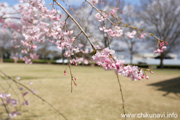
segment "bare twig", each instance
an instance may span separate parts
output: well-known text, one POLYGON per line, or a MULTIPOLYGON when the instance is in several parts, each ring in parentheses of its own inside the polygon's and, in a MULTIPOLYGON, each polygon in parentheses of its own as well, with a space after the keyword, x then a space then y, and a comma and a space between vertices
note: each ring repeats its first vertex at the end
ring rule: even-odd
POLYGON ((65 20, 65 22, 62 28, 63 30, 65 28, 67 20, 68 20, 69 16, 67 16, 65 20))
POLYGON ((99 13, 105 18, 113 25, 115 24, 110 20, 110 19, 105 17, 100 10, 96 7, 90 2, 87 0, 84 0, 89 3, 87 4, 89 4, 99 13))
POLYGON ((75 38, 74 40, 78 38, 81 34, 83 32, 80 32, 75 38))

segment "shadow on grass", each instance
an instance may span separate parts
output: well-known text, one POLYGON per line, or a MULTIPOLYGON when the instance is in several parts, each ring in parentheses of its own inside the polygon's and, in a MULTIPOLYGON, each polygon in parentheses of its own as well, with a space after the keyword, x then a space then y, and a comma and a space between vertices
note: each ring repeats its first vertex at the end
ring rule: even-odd
POLYGON ((176 77, 178 78, 175 78, 164 81, 151 84, 148 85, 158 87, 157 91, 158 90, 161 91, 165 91, 166 93, 162 96, 166 96, 171 93, 175 94, 176 96, 180 98, 180 77, 176 77))

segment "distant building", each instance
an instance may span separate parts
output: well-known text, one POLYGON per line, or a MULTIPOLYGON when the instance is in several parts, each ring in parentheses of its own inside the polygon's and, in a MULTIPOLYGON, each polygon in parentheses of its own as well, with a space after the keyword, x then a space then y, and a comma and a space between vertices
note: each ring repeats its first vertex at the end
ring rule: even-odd
MULTIPOLYGON (((142 64, 155 65, 159 65, 160 63, 160 56, 159 54, 147 53, 138 53, 140 54, 135 54, 133 57, 133 64, 142 64)), ((180 65, 180 59, 177 58, 179 57, 175 54, 168 54, 163 61, 164 65, 180 65)), ((130 64, 130 60, 129 59, 125 59, 125 62, 126 64, 130 64)))
POLYGON ((68 63, 68 59, 63 59, 65 60, 61 59, 56 60, 56 63, 68 63))

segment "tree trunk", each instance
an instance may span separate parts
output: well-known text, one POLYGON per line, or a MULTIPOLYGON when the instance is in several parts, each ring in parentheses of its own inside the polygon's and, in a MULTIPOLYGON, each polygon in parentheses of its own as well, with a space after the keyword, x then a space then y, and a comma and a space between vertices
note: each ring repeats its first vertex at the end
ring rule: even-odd
POLYGON ((0 59, 0 63, 3 63, 3 54, 4 52, 2 48, 1 47, 0 59))
POLYGON ((17 64, 17 60, 14 60, 14 64, 17 64))
POLYGON ((3 63, 3 56, 1 54, 0 59, 0 63, 3 63))
POLYGON ((65 57, 64 56, 65 50, 66 49, 62 50, 62 55, 61 53, 62 59, 62 64, 64 64, 65 57))
POLYGON ((164 54, 161 54, 160 57, 160 68, 163 68, 164 66, 163 62, 164 58, 164 54))
POLYGON ((108 43, 108 38, 106 37, 104 37, 104 44, 105 48, 109 46, 108 43))
POLYGON ((133 43, 131 41, 130 53, 130 63, 132 66, 133 60, 133 43))
POLYGON ((130 63, 132 66, 133 60, 133 55, 131 51, 130 56, 130 63))

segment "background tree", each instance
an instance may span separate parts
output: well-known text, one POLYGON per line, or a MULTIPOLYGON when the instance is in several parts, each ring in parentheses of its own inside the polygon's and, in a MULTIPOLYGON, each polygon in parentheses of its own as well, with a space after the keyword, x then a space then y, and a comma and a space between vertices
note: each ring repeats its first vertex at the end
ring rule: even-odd
POLYGON ((2 29, 0 31, 1 32, 0 35, 0 62, 3 62, 3 58, 8 55, 10 51, 10 47, 12 47, 11 44, 12 46, 11 41, 12 38, 10 32, 2 29))
MULTIPOLYGON (((145 28, 146 28, 151 32, 162 40, 167 41, 168 43, 167 49, 162 53, 160 55, 160 67, 163 67, 163 61, 165 57, 168 53, 175 52, 179 51, 178 47, 180 44, 180 14, 179 16, 180 10, 180 1, 176 0, 149 0, 145 2, 142 4, 143 9, 142 13, 143 11, 142 17, 144 21, 146 24, 145 28)), ((155 40, 149 40, 154 42, 151 42, 151 43, 153 50, 157 45, 155 40)))
MULTIPOLYGON (((123 7, 123 13, 122 15, 123 21, 130 25, 137 27, 140 29, 144 29, 140 26, 143 26, 144 22, 141 19, 139 14, 139 10, 135 8, 137 6, 133 6, 129 4, 123 7)), ((130 58, 130 64, 134 63, 133 62, 133 55, 137 53, 143 51, 141 50, 145 48, 142 45, 143 44, 144 44, 142 39, 138 39, 138 37, 132 38, 130 38, 125 35, 121 38, 121 39, 123 43, 121 43, 125 45, 124 46, 123 48, 126 53, 129 52, 129 54, 128 54, 130 58), (142 46, 140 48, 139 45, 140 45, 142 46)), ((128 28, 127 27, 127 31, 133 31, 132 29, 128 28)))
POLYGON ((38 51, 34 51, 38 54, 39 58, 40 59, 44 59, 46 62, 46 60, 54 58, 54 57, 59 55, 61 53, 59 52, 58 51, 55 46, 54 44, 48 42, 44 42, 44 44, 38 46, 40 47, 36 50, 38 51))

